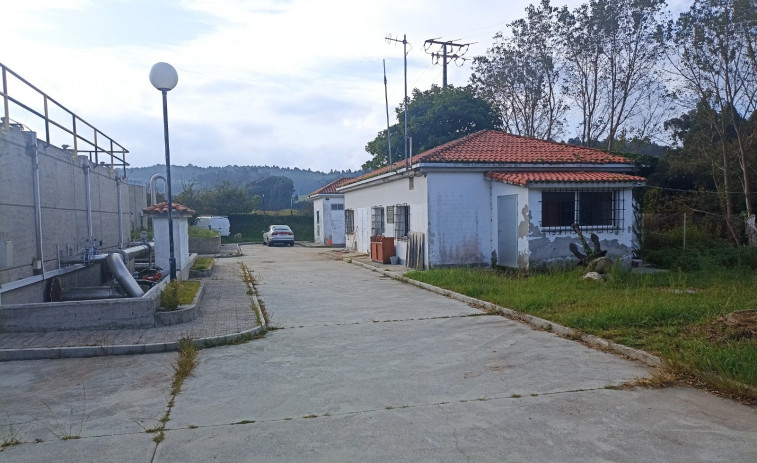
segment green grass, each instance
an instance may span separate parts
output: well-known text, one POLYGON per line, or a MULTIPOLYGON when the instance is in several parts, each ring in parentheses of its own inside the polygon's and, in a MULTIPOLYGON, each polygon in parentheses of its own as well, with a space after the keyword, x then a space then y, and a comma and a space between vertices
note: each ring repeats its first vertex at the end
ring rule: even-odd
POLYGON ((166 285, 161 294, 161 305, 164 310, 175 310, 181 305, 191 304, 200 286, 200 282, 195 280, 174 280, 166 285))
POLYGON ((207 257, 198 257, 195 261, 194 265, 192 266, 191 270, 205 270, 209 268, 212 264, 213 262, 213 258, 207 257))
POLYGON ((745 331, 739 332, 724 326, 718 319, 735 310, 754 309, 753 301, 757 300, 757 276, 756 272, 721 269, 702 272, 641 275, 615 269, 605 283, 582 281, 582 270, 556 272, 523 276, 479 268, 451 268, 407 273, 408 277, 536 316, 626 345, 655 353, 680 373, 694 376, 703 382, 726 392, 742 392, 738 383, 757 387, 757 338, 745 331))
POLYGON ((221 235, 218 231, 196 226, 189 226, 188 229, 188 234, 190 238, 208 238, 217 237, 221 235))

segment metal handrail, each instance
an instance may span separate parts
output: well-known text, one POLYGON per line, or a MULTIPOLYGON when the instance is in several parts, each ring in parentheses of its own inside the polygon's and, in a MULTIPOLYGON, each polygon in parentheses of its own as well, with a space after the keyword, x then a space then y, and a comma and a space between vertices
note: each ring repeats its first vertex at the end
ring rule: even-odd
POLYGON ((50 145, 50 124, 73 136, 73 157, 81 153, 87 153, 91 161, 99 165, 99 153, 110 155, 110 169, 114 169, 116 164, 124 168, 129 165, 126 161, 126 155, 129 151, 120 144, 52 98, 5 65, 0 62, 0 70, 2 74, 2 87, 0 91, 3 101, 4 118, 2 128, 3 132, 7 132, 10 127, 10 120, 9 101, 44 120, 45 128, 45 142, 50 145), (37 111, 15 98, 11 97, 9 92, 7 75, 8 73, 43 97, 44 109, 44 114, 37 111), (49 102, 71 115, 72 130, 49 118, 49 102), (93 141, 87 138, 77 131, 77 121, 93 130, 93 141), (79 140, 93 148, 88 150, 79 150, 78 144, 79 140), (109 144, 109 148, 101 146, 98 142, 98 134, 109 144))

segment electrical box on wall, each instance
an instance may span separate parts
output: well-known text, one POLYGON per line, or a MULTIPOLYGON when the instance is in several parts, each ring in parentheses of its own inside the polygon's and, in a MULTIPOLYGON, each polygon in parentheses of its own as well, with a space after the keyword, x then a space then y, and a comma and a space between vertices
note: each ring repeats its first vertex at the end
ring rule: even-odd
POLYGON ((0 241, 0 268, 4 268, 13 266, 13 241, 0 241))

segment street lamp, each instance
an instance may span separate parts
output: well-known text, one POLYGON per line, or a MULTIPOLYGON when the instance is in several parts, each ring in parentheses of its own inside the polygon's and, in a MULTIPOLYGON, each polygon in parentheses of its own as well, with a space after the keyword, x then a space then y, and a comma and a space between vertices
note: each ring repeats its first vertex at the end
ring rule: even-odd
POLYGON ((165 148, 167 187, 167 203, 169 238, 169 255, 170 281, 176 280, 176 263, 174 251, 173 223, 172 216, 172 203, 170 161, 169 141, 167 111, 167 92, 173 89, 176 85, 178 81, 178 74, 174 67, 167 63, 163 62, 159 62, 152 66, 149 77, 152 85, 162 93, 163 105, 164 127, 165 148))

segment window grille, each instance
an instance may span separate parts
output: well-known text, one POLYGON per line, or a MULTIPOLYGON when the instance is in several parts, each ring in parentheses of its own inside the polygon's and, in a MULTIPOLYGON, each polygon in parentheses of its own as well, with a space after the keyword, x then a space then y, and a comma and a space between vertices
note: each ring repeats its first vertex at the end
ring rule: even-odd
POLYGON ((384 210, 383 206, 372 207, 372 230, 371 235, 373 236, 384 235, 384 210))
POLYGON ((577 223, 582 230, 597 231, 615 231, 623 227, 624 207, 624 201, 625 197, 622 190, 605 189, 575 189, 571 190, 546 190, 542 192, 542 215, 540 225, 544 231, 556 233, 567 232, 573 233, 572 224, 577 223))
POLYGON ((331 206, 331 210, 333 211, 344 210, 344 204, 340 203, 332 203, 331 206))
POLYGON ((409 221, 409 205, 395 205, 394 208, 394 225, 395 237, 396 239, 405 238, 408 236, 410 222, 409 221))
POLYGON ((345 210, 345 230, 346 234, 352 234, 355 232, 354 217, 354 210, 350 209, 346 209, 348 210, 345 210))

